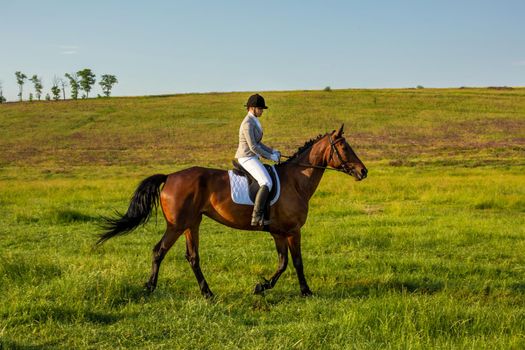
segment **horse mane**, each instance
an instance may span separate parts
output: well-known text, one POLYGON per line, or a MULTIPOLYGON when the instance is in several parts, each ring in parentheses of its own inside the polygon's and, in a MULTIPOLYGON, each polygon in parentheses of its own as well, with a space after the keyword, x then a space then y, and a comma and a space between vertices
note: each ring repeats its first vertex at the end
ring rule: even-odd
POLYGON ((285 164, 293 160, 299 156, 302 153, 309 148, 315 143, 328 134, 319 134, 318 136, 307 141, 305 143, 303 146, 299 147, 297 151, 285 161, 280 163, 281 164, 285 164))

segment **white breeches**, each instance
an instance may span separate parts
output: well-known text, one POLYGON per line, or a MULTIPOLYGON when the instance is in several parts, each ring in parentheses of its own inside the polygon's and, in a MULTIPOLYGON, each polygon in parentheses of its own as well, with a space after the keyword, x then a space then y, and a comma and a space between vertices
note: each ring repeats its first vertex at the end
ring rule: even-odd
POLYGON ((258 157, 243 157, 238 159, 239 164, 251 174, 256 180, 260 186, 266 185, 271 192, 272 187, 272 183, 271 178, 268 172, 261 162, 258 157))

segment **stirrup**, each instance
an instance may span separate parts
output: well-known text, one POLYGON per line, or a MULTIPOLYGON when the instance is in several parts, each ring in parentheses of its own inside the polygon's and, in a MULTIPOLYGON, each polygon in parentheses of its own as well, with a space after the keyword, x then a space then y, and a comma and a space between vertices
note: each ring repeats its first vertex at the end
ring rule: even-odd
POLYGON ((260 216, 255 216, 257 215, 252 216, 251 222, 251 226, 265 226, 270 224, 271 222, 271 220, 269 219, 265 219, 264 217, 264 213, 260 216))
POLYGON ((269 223, 270 222, 266 223, 267 220, 264 220, 263 217, 256 216, 252 216, 251 222, 251 226, 263 226, 269 224, 269 223))
POLYGON ((252 218, 251 225, 252 226, 256 227, 259 226, 265 226, 270 225, 271 221, 271 220, 262 219, 258 220, 256 218, 252 218))

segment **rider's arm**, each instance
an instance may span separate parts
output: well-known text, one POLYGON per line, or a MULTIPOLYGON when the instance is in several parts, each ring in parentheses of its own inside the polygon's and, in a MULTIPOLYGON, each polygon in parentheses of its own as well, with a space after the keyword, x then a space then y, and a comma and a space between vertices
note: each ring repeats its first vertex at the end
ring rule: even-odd
POLYGON ((262 157, 267 159, 271 159, 273 150, 269 147, 257 141, 254 133, 255 125, 249 122, 244 122, 242 128, 244 136, 251 151, 262 157))
POLYGON ((276 151, 272 148, 266 145, 261 142, 259 144, 266 152, 271 153, 275 152, 276 151))

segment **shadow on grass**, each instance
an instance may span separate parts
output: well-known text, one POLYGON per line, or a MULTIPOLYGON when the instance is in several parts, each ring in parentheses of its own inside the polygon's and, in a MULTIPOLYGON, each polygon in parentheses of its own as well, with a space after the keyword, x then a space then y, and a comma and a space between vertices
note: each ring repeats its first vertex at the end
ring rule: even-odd
MULTIPOLYGON (((228 292, 222 291, 222 293, 216 294, 214 298, 205 300, 211 305, 224 306, 227 305, 232 314, 244 314, 248 308, 257 313, 264 313, 269 312, 275 308, 295 302, 306 301, 306 298, 302 297, 298 288, 297 291, 283 290, 277 286, 273 289, 265 290, 262 294, 253 294, 253 291, 249 290, 243 291, 228 292)), ((255 326, 255 323, 251 323, 250 319, 245 319, 243 315, 239 320, 244 326, 255 326)))
POLYGON ((525 282, 520 282, 522 283, 515 283, 510 286, 511 290, 518 293, 525 294, 525 282))
POLYGON ((145 300, 154 296, 154 293, 147 291, 143 284, 132 284, 126 283, 113 293, 110 298, 109 303, 112 307, 120 307, 128 304, 144 302, 145 300))
POLYGON ((335 288, 328 293, 330 295, 339 295, 345 297, 365 298, 394 292, 395 293, 404 293, 424 295, 431 295, 439 292, 443 290, 445 285, 444 282, 428 278, 424 278, 420 280, 398 280, 396 279, 388 281, 368 280, 351 282, 343 284, 339 288, 335 288))
POLYGON ((16 216, 16 223, 29 224, 41 223, 52 224, 62 224, 83 223, 99 221, 98 217, 85 214, 77 210, 67 209, 56 209, 58 210, 53 210, 41 216, 31 216, 27 214, 20 214, 16 216))
POLYGON ((62 210, 57 210, 51 213, 49 219, 54 222, 61 223, 89 222, 99 220, 98 218, 90 215, 88 215, 76 210, 66 209, 60 209, 62 210))
POLYGON ((16 341, 4 340, 0 339, 0 350, 5 350, 9 349, 16 350, 32 350, 51 349, 55 349, 59 346, 60 342, 58 341, 41 343, 37 345, 21 343, 16 341))
POLYGON ((62 272, 61 268, 57 265, 47 263, 31 262, 27 262, 20 258, 0 258, 0 281, 5 280, 2 285, 6 286, 10 283, 23 284, 25 283, 36 284, 42 283, 61 276, 62 272))
MULTIPOLYGON (((333 289, 328 289, 321 285, 313 290, 313 298, 329 299, 350 298, 369 298, 391 293, 405 293, 417 295, 431 295, 439 292, 443 290, 445 286, 443 282, 425 278, 420 280, 403 280, 379 281, 376 280, 341 283, 333 289)), ((280 291, 278 289, 265 291, 263 295, 258 295, 254 296, 252 309, 259 311, 270 311, 270 309, 294 299, 309 299, 302 296, 299 291, 280 291)), ((242 298, 247 296, 238 296, 242 298)))
POLYGON ((117 282, 104 279, 98 283, 94 283, 85 287, 80 298, 87 302, 115 309, 118 309, 129 304, 143 303, 149 298, 154 295, 146 290, 142 284, 135 284, 131 282, 117 281, 117 282))
POLYGON ((302 296, 298 290, 293 292, 287 291, 279 291, 277 286, 275 290, 268 290, 258 295, 253 295, 251 301, 251 307, 253 311, 264 312, 269 312, 274 308, 284 304, 287 304, 293 301, 302 300, 306 301, 306 298, 302 296))
POLYGON ((107 325, 115 323, 124 317, 129 317, 129 315, 124 316, 106 312, 94 311, 85 307, 77 309, 69 307, 59 307, 48 304, 46 305, 40 305, 36 307, 32 307, 26 308, 10 317, 8 315, 9 323, 16 324, 30 324, 52 322, 63 324, 84 323, 107 325))

